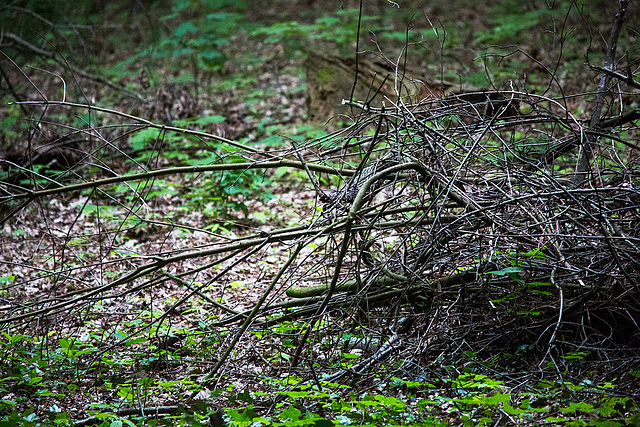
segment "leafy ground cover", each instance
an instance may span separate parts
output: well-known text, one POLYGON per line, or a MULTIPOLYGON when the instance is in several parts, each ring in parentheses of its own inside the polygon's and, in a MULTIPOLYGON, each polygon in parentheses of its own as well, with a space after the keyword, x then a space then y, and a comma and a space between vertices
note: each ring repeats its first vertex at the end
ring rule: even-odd
MULTIPOLYGON (((368 329, 366 322, 346 325, 338 311, 320 321, 268 319, 238 335, 238 322, 221 323, 227 307, 242 320, 264 294, 271 305, 287 303, 284 284, 265 294, 296 247, 285 242, 257 247, 253 259, 236 252, 222 260, 213 245, 243 245, 251 236, 304 226, 323 208, 308 170, 283 165, 267 169, 233 168, 205 171, 208 166, 251 163, 259 155, 290 154, 293 160, 312 155, 314 146, 331 143, 330 127, 306 121, 304 61, 309 49, 352 56, 359 21, 362 28, 358 49, 381 50, 395 60, 405 48, 411 67, 487 89, 515 85, 519 91, 584 93, 594 89, 594 74, 583 62, 603 63, 590 38, 608 34, 613 12, 603 5, 558 2, 548 6, 506 1, 490 6, 476 2, 460 2, 456 8, 436 2, 424 8, 385 2, 367 5, 361 18, 357 7, 327 10, 320 4, 275 3, 261 11, 252 2, 159 2, 73 5, 83 12, 50 8, 37 2, 12 3, 1 10, 9 37, 2 69, 5 77, 2 117, 3 171, 2 322, 0 422, 9 425, 485 425, 508 424, 629 425, 638 424, 637 385, 640 371, 634 358, 619 359, 613 348, 535 355, 526 341, 517 350, 487 351, 460 343, 414 368, 409 359, 376 359, 377 368, 343 381, 329 373, 362 371, 360 363, 379 351, 393 331, 368 329), (316 363, 301 368, 294 363, 304 330, 314 324, 316 363), (30 190, 54 189, 53 193, 25 206, 11 194, 24 187, 30 190), (161 274, 140 270, 141 261, 161 259, 178 256, 161 274), (121 178, 133 173, 150 173, 171 167, 187 168, 133 182, 121 178), (119 289, 112 284, 134 272, 137 278, 119 289), (77 184, 87 187, 56 193, 54 188, 77 184), (113 183, 95 188, 90 181, 111 178, 113 183), (34 21, 47 30, 43 33, 27 31, 34 21), (43 105, 42 98, 69 102, 43 105), (39 105, 14 102, 38 99, 39 105), (220 356, 228 348, 233 350, 227 359, 220 356), (92 110, 68 103, 94 105, 92 110)), ((419 360, 433 342, 407 330, 408 344, 419 360)), ((589 112, 589 96, 562 99, 578 117, 589 112)), ((338 187, 344 178, 327 173, 318 177, 326 187, 338 187)), ((517 283, 521 263, 497 271, 517 283)), ((634 37, 620 37, 620 50, 634 52, 634 37)), ((517 293, 491 303, 517 308, 517 293)), ((614 108, 633 108, 637 100, 632 93, 614 108)), ((293 272, 293 283, 304 286, 307 275, 293 272)), ((449 324, 437 333, 453 335, 455 325, 449 324)), ((636 141, 633 127, 621 138, 636 141)), ((429 324, 424 314, 412 323, 429 324)), ((539 286, 536 296, 549 291, 539 286)))

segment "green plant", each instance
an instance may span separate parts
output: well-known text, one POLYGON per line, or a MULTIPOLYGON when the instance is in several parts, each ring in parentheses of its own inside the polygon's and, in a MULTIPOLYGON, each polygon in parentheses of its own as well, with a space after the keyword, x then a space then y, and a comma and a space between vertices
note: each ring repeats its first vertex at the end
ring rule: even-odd
MULTIPOLYGON (((336 16, 328 16, 317 18, 313 24, 302 24, 296 21, 288 21, 277 23, 267 27, 258 28, 251 33, 253 36, 262 35, 266 35, 265 43, 284 43, 289 50, 294 51, 302 50, 305 45, 315 40, 329 41, 335 43, 341 50, 343 54, 350 53, 351 45, 355 40, 357 33, 359 9, 344 9, 336 12, 336 16)), ((374 16, 362 16, 362 22, 364 22, 376 19, 374 16)))
POLYGON ((527 36, 527 31, 543 22, 548 15, 548 11, 543 9, 539 9, 523 13, 517 13, 505 15, 504 13, 496 13, 495 25, 489 29, 478 33, 476 37, 476 42, 482 44, 497 44, 502 43, 508 40, 511 43, 522 40, 527 36))
POLYGON ((219 70, 227 59, 223 49, 229 42, 229 36, 242 27, 252 27, 246 21, 241 13, 246 10, 247 6, 244 2, 198 0, 194 1, 180 0, 173 0, 171 9, 171 13, 159 18, 164 27, 170 28, 169 34, 157 36, 136 54, 130 57, 111 68, 110 73, 115 76, 121 76, 127 73, 126 68, 132 63, 141 62, 148 66, 154 67, 160 63, 169 60, 175 69, 191 69, 191 80, 197 82, 201 71, 212 71, 219 70))
MULTIPOLYGON (((157 181, 148 196, 184 193, 182 197, 188 200, 189 204, 198 208, 211 217, 226 217, 234 211, 242 211, 248 215, 245 198, 256 197, 266 201, 274 197, 268 189, 270 178, 251 168, 247 170, 240 169, 223 171, 203 176, 186 175, 187 179, 194 181, 196 185, 180 188, 176 185, 168 184, 164 180, 157 181)), ((161 153, 164 157, 178 161, 183 164, 193 166, 213 164, 223 164, 244 163, 244 158, 232 155, 237 149, 224 143, 207 143, 205 147, 200 140, 174 132, 160 133, 156 130, 147 128, 140 131, 130 138, 131 147, 138 153, 135 161, 148 163, 161 153)), ((176 124, 184 126, 205 125, 209 123, 217 123, 225 119, 220 115, 176 121, 176 124)), ((117 192, 129 192, 129 197, 134 197, 128 184, 121 184, 114 187, 117 192)))
MULTIPOLYGON (((273 197, 272 193, 264 187, 270 182, 267 177, 254 170, 232 170, 221 172, 204 180, 199 186, 189 188, 190 192, 183 196, 189 200, 194 205, 201 208, 206 215, 213 217, 227 217, 234 211, 242 211, 247 215, 248 211, 244 200, 252 196, 257 196, 266 201, 273 197), (243 196, 238 199, 238 195, 243 196)), ((243 158, 227 158, 233 162, 242 163, 243 158)))

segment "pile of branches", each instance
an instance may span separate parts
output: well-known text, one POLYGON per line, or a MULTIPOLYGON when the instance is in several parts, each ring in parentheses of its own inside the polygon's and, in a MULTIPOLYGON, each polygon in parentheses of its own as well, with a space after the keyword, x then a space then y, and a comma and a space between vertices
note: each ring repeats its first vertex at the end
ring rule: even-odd
POLYGON ((348 136, 341 146, 318 154, 321 159, 361 148, 353 176, 334 193, 318 189, 325 202, 321 217, 310 227, 331 229, 322 264, 333 266, 326 283, 306 288, 298 285, 287 290, 290 297, 310 297, 323 294, 325 306, 357 308, 348 311, 361 327, 385 323, 391 337, 407 317, 421 320, 412 326, 420 331, 422 346, 419 355, 426 361, 443 353, 490 352, 571 353, 604 355, 609 349, 633 354, 640 344, 640 238, 640 196, 637 163, 639 146, 619 136, 636 130, 618 117, 605 119, 597 129, 572 117, 559 100, 510 91, 477 93, 378 110, 364 106, 357 128, 374 130, 364 137, 362 132, 348 136))
MULTIPOLYGON (((60 283, 72 283, 72 271, 55 271, 33 280, 56 276, 56 296, 10 303, 4 306, 3 323, 14 324, 69 313, 86 313, 86 307, 100 300, 118 298, 173 281, 188 290, 169 312, 194 297, 205 297, 220 314, 213 327, 229 327, 235 338, 221 356, 212 378, 246 330, 294 320, 302 324, 292 360, 294 367, 307 359, 319 320, 328 317, 331 328, 374 331, 380 352, 386 339, 410 334, 412 354, 423 362, 443 352, 523 351, 582 353, 635 350, 640 343, 640 293, 640 200, 637 145, 630 141, 636 133, 633 114, 603 119, 597 128, 573 117, 560 100, 511 91, 472 93, 380 110, 353 102, 353 109, 362 109, 352 127, 277 155, 245 147, 249 163, 221 162, 205 166, 165 169, 31 191, 12 191, 5 201, 25 201, 5 217, 5 221, 33 200, 57 194, 180 173, 289 167, 305 171, 318 196, 318 205, 304 226, 262 232, 231 242, 223 238, 206 247, 127 258, 131 268, 109 283, 61 292, 60 283), (231 263, 214 274, 209 284, 233 274, 233 267, 240 261, 264 256, 265 247, 288 242, 292 252, 251 309, 240 312, 203 295, 208 285, 194 285, 197 274, 231 263), (210 256, 218 257, 204 266, 170 275, 169 268, 189 260, 210 256), (286 290, 287 298, 275 301, 286 290)), ((115 242, 121 226, 95 238, 115 242)), ((198 131, 181 130, 239 145, 198 131)), ((143 125, 162 127, 144 120, 143 125)))

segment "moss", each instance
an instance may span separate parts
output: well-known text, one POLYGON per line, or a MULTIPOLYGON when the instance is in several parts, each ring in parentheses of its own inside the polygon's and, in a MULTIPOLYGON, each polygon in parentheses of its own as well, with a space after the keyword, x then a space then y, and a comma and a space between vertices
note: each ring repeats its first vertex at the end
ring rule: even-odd
POLYGON ((318 82, 323 85, 331 83, 333 79, 335 74, 335 70, 330 67, 325 67, 327 68, 322 68, 318 70, 317 74, 318 82))

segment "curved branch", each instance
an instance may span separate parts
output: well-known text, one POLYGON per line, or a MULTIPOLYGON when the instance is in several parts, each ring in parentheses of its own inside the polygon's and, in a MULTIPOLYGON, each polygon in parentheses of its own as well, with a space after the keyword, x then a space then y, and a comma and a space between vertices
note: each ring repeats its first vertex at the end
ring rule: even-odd
MULTIPOLYGON (((169 168, 136 174, 130 175, 124 175, 113 177, 82 183, 36 191, 29 191, 22 193, 9 196, 4 196, 0 198, 0 203, 11 200, 32 199, 63 193, 98 187, 113 184, 130 181, 144 180, 152 178, 175 174, 198 173, 237 170, 260 169, 270 169, 282 167, 288 167, 305 170, 305 166, 302 162, 290 160, 280 160, 276 161, 232 163, 226 164, 219 164, 199 166, 190 166, 169 168)), ((338 170, 329 166, 314 164, 305 164, 309 169, 318 172, 337 175, 351 176, 355 171, 350 169, 338 170)))

